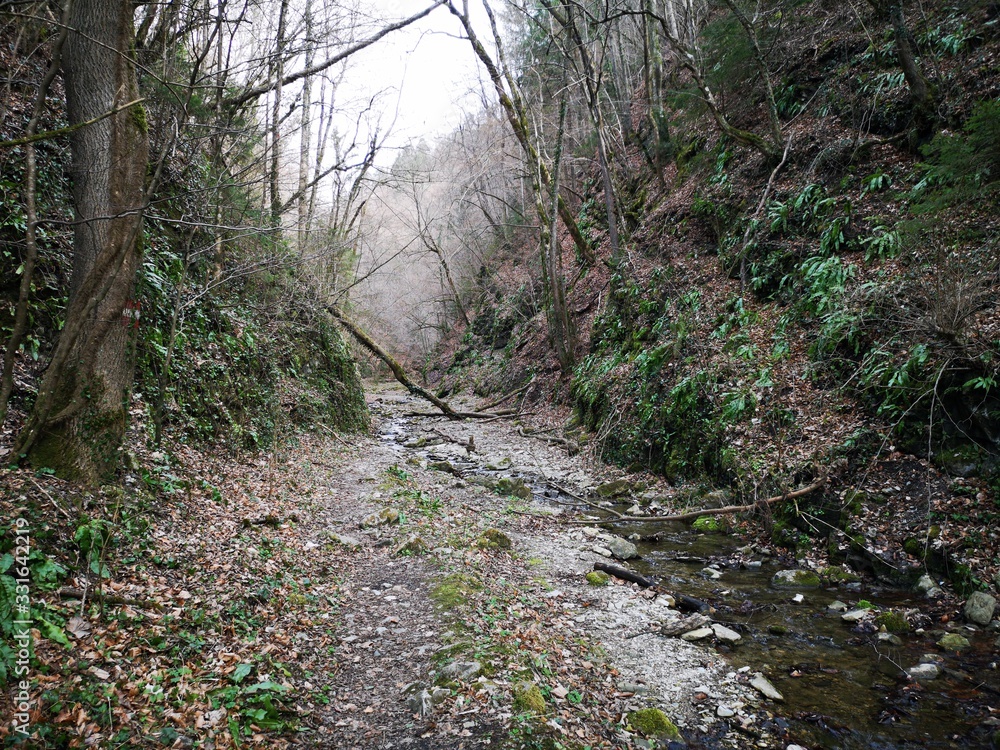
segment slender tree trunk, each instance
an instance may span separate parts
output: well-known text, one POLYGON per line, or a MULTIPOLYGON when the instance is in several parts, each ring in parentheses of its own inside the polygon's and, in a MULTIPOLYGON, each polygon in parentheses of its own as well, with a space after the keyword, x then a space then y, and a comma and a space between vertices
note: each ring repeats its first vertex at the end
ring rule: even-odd
MULTIPOLYGON (((491 58, 472 27, 471 20, 466 12, 456 7, 450 0, 447 8, 459 19, 476 54, 486 69, 516 138, 523 151, 529 171, 533 174, 533 189, 537 197, 536 203, 540 205, 552 182, 552 177, 531 139, 528 124, 526 107, 517 84, 503 60, 501 41, 494 14, 488 3, 483 2, 490 21, 500 60, 500 66, 491 58), (510 94, 505 87, 505 81, 510 89, 510 94)), ((563 197, 559 195, 557 199, 558 213, 586 263, 591 264, 597 262, 594 252, 580 230, 576 220, 563 197)), ((547 216, 542 222, 543 226, 548 224, 547 216)))
POLYGON ((280 226, 282 205, 279 182, 280 158, 280 108, 281 104, 284 73, 284 49, 287 22, 288 0, 282 0, 279 13, 277 35, 275 46, 274 78, 277 82, 273 92, 273 106, 271 116, 271 160, 269 176, 271 216, 271 225, 276 228, 280 226))
MULTIPOLYGON (((300 257, 304 256, 310 221, 309 211, 310 203, 308 192, 310 173, 310 165, 312 125, 312 76, 306 76, 303 80, 298 193, 297 248, 300 257)), ((310 0, 306 0, 305 9, 306 53, 305 65, 309 69, 314 63, 315 42, 312 38, 313 25, 310 0)))
MULTIPOLYGON (((14 361, 27 329, 27 315, 34 270, 38 255, 37 230, 37 176, 36 153, 34 143, 28 143, 24 145, 26 166, 24 195, 26 227, 25 240, 25 254, 22 260, 21 278, 12 331, 4 353, 2 373, 0 377, 0 426, 4 424, 13 387, 13 373, 14 361)), ((45 109, 45 102, 51 85, 59 71, 61 52, 67 36, 70 5, 67 4, 63 17, 62 29, 54 45, 50 66, 37 91, 32 116, 25 130, 25 136, 32 136, 37 132, 40 119, 45 109)))
POLYGON ((934 88, 923 74, 917 61, 917 52, 913 37, 906 25, 901 2, 892 2, 889 8, 889 17, 893 27, 899 63, 910 91, 910 95, 916 121, 916 129, 919 134, 925 136, 933 132, 936 118, 935 110, 936 104, 934 88))
POLYGON ((567 106, 566 97, 566 87, 564 86, 560 109, 556 148, 553 170, 552 197, 553 208, 551 224, 543 231, 541 242, 543 261, 547 268, 550 298, 549 313, 549 326, 552 343, 563 373, 570 376, 575 363, 575 335, 567 304, 561 257, 562 256, 556 222, 557 215, 555 209, 559 188, 560 167, 562 156, 567 106))
MULTIPOLYGON (((98 483, 115 469, 128 415, 134 364, 134 320, 122 315, 132 294, 141 255, 140 238, 148 148, 145 113, 132 108, 75 131, 71 137, 73 189, 75 216, 72 281, 64 328, 40 387, 33 412, 15 447, 15 454, 27 452, 31 464, 53 468, 62 475, 98 483)), ((136 69, 131 57, 134 39, 132 4, 105 0, 75 0, 63 57, 69 123, 85 122, 137 98, 136 69)))

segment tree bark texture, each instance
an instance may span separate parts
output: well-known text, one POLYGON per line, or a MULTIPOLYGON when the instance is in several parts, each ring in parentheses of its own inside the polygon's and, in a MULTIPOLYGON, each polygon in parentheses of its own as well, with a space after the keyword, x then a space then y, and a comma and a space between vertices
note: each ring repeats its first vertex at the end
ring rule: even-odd
MULTIPOLYGON (((98 483, 114 470, 126 424, 134 366, 134 334, 136 319, 125 316, 127 302, 131 299, 141 254, 140 237, 148 152, 145 111, 134 106, 71 133, 73 195, 75 218, 72 278, 65 325, 41 384, 33 413, 16 446, 35 465, 53 468, 61 475, 98 483)), ((133 54, 133 5, 112 0, 75 0, 70 18, 70 32, 63 54, 69 124, 88 121, 139 97, 133 54)))

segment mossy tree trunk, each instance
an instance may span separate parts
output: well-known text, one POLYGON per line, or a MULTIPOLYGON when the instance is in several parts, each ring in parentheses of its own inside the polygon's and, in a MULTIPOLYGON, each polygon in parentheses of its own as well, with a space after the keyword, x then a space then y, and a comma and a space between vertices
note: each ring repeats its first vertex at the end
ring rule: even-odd
MULTIPOLYGON (((41 384, 32 413, 15 446, 16 455, 25 455, 33 465, 53 468, 62 476, 92 483, 100 482, 115 470, 126 425, 134 365, 135 320, 126 309, 133 292, 141 254, 140 239, 148 147, 144 109, 132 107, 71 133, 73 195, 75 218, 72 278, 66 320, 41 384)), ((133 4, 104 0, 74 0, 63 58, 69 124, 88 121, 137 98, 138 88, 133 53, 133 4)))

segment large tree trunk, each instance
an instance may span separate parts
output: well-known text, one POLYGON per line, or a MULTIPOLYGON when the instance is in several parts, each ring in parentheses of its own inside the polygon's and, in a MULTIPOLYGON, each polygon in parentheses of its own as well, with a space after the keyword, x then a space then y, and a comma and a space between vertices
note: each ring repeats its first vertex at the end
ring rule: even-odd
MULTIPOLYGON (((61 475, 96 483, 114 471, 125 429, 133 377, 135 320, 126 314, 141 256, 140 238, 148 148, 144 109, 130 108, 73 132, 71 138, 73 193, 75 208, 73 272, 65 325, 39 389, 35 408, 14 449, 27 454, 32 465, 53 468, 61 475)), ((133 4, 106 0, 75 0, 69 25, 71 30, 63 56, 69 124, 86 122, 138 97, 133 55, 133 4)))

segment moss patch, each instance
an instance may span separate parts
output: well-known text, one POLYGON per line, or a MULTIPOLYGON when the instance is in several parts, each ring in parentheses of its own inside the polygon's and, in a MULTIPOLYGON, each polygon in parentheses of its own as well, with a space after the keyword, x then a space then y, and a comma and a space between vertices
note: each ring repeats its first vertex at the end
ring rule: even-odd
POLYGON ((670 741, 684 741, 676 725, 658 708, 646 708, 629 713, 628 722, 636 731, 647 737, 655 737, 664 738, 670 741))
POLYGON ((455 573, 444 578, 431 592, 431 596, 440 608, 449 610, 463 604, 483 588, 482 583, 475 577, 459 573, 455 573))
POLYGON ((602 571, 591 571, 586 574, 586 580, 589 585, 596 586, 603 586, 608 585, 610 578, 608 574, 602 571))
POLYGON ((512 548, 512 542, 510 538, 499 529, 491 528, 484 531, 476 541, 476 546, 481 549, 494 550, 508 550, 512 548))
POLYGON ((541 714, 545 712, 547 703, 539 687, 534 683, 522 683, 515 687, 514 692, 513 707, 516 712, 528 712, 536 714, 541 714))

